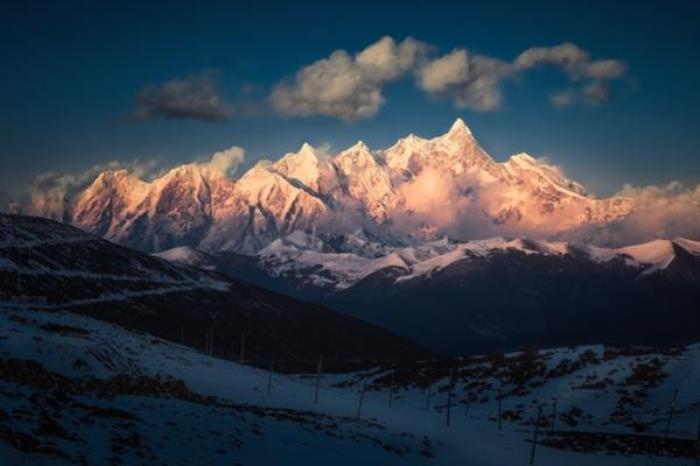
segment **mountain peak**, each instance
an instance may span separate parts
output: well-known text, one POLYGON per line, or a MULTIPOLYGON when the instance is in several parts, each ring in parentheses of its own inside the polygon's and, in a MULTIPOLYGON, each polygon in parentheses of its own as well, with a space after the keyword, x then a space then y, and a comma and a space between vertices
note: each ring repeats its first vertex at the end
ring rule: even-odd
POLYGON ((343 154, 357 152, 365 153, 370 153, 371 151, 369 147, 361 140, 358 140, 356 143, 339 153, 338 155, 342 155, 343 154))
POLYGON ((452 135, 458 135, 462 134, 472 136, 472 132, 461 118, 457 118, 450 128, 447 134, 451 136, 452 135))
POLYGON ((304 142, 297 153, 298 154, 303 154, 316 155, 316 150, 312 145, 307 142, 304 142))

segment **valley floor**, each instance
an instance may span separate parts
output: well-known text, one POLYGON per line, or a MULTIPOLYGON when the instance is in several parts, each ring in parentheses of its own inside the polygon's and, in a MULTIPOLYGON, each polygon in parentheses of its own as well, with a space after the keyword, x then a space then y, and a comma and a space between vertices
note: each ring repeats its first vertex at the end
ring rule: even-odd
POLYGON ((465 359, 448 364, 434 361, 347 374, 284 375, 208 356, 190 348, 79 315, 5 307, 0 310, 0 457, 6 465, 118 464, 351 465, 529 465, 538 407, 541 413, 534 465, 695 465, 700 395, 700 346, 664 352, 647 349, 618 349, 594 346, 465 359), (675 389, 677 393, 670 425, 668 421, 675 389), (497 426, 500 399, 501 429, 497 426), (450 396, 450 373, 455 383, 450 396), (449 398, 450 426, 446 423, 449 398), (668 427, 669 440, 661 441, 668 427))

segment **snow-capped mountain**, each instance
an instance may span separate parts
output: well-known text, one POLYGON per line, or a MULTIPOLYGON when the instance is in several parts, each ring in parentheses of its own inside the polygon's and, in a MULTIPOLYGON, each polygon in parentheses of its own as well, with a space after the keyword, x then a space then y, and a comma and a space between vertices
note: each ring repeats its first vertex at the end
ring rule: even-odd
POLYGON ((416 238, 431 241, 446 234, 452 237, 467 237, 463 224, 467 223, 481 233, 535 232, 543 237, 561 234, 581 226, 603 224, 623 218, 634 209, 631 200, 624 198, 595 199, 581 185, 567 178, 554 166, 525 154, 514 155, 504 163, 497 162, 483 149, 462 120, 458 119, 446 134, 430 139, 409 135, 387 149, 373 151, 361 142, 332 156, 305 143, 296 153, 288 153, 275 162, 260 162, 235 181, 207 164, 195 163, 179 166, 150 182, 140 180, 125 171, 106 171, 67 205, 63 218, 87 231, 150 253, 184 245, 210 252, 225 251, 256 253, 273 242, 297 231, 322 234, 349 234, 362 229, 397 240, 416 238))

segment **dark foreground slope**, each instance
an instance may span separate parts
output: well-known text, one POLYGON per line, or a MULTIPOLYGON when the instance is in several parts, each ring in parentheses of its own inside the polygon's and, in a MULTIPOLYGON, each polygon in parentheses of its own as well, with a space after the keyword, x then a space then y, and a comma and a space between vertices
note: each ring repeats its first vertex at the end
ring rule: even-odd
POLYGON ((245 359, 315 359, 322 353, 327 360, 417 358, 427 355, 420 347, 380 328, 320 306, 303 302, 210 272, 177 265, 98 238, 71 227, 45 219, 0 214, 0 301, 40 309, 62 309, 85 314, 202 349, 213 332, 213 352, 219 356, 239 358, 243 332, 245 334, 245 359))
POLYGON ((554 254, 537 242, 523 240, 515 247, 484 249, 475 253, 467 250, 460 258, 452 258, 447 266, 425 273, 416 273, 409 267, 387 266, 379 269, 341 291, 333 286, 339 279, 327 265, 335 256, 331 254, 322 257, 317 267, 302 264, 285 271, 266 269, 264 261, 254 257, 223 253, 199 257, 204 264, 225 274, 307 300, 320 302, 353 316, 384 327, 442 354, 460 355, 538 347, 550 347, 585 344, 681 345, 697 341, 700 320, 700 253, 685 239, 669 241, 668 259, 655 265, 638 261, 621 250, 608 250, 605 257, 596 256, 591 248, 570 246, 563 252, 554 254))

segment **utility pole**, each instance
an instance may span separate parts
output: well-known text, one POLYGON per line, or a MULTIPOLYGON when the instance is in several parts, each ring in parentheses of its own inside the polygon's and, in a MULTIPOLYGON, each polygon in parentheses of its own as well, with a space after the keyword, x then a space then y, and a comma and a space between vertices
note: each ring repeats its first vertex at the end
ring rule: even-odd
POLYGON ((323 361, 323 357, 324 356, 320 355, 317 367, 316 381, 315 385, 314 400, 314 404, 318 404, 318 399, 320 386, 322 367, 323 361))
POLYGON ((666 427, 664 438, 664 442, 666 442, 668 438, 670 431, 672 421, 675 411, 677 397, 678 393, 678 389, 675 389, 673 394, 669 411, 669 414, 666 427))
POLYGON ((243 331, 241 337, 240 359, 240 364, 245 364, 245 331, 243 331))
POLYGON ((529 464, 530 466, 534 465, 535 453, 537 442, 539 431, 539 426, 541 418, 542 408, 541 404, 538 407, 537 416, 534 428, 530 458, 529 464))
POLYGON ((272 381, 272 379, 274 368, 275 363, 273 359, 270 365, 270 368, 268 376, 268 380, 267 384, 266 395, 269 397, 271 393, 272 381))
POLYGON ((696 454, 696 464, 700 464, 700 414, 699 412, 698 424, 697 433, 696 454))
POLYGON ((502 431, 502 381, 500 386, 499 384, 498 394, 497 392, 498 412, 498 431, 502 431))
POLYGON ((555 429, 555 425, 557 418, 557 398, 553 396, 553 405, 552 420, 550 426, 550 434, 553 434, 555 429))
POLYGON ((448 390, 447 407, 446 426, 450 428, 451 414, 452 394, 454 385, 455 373, 455 369, 453 366, 450 371, 449 383, 448 390))
POLYGON ((366 386, 365 383, 365 378, 363 377, 361 384, 360 393, 357 411, 356 414, 356 419, 360 419, 363 403, 366 386))

